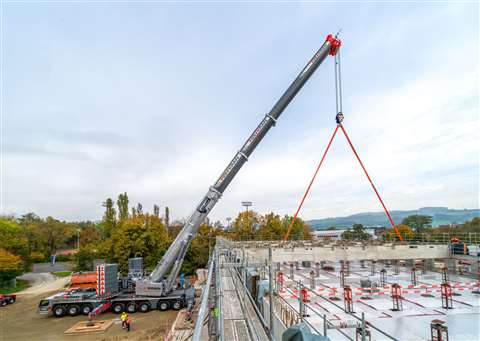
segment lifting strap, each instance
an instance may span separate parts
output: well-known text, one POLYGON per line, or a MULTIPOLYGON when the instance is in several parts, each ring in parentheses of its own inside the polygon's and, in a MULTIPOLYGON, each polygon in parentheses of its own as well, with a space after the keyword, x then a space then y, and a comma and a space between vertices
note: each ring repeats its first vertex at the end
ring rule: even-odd
POLYGON ((347 141, 351 148, 372 187, 384 210, 388 218, 391 225, 394 230, 400 241, 404 241, 401 235, 396 227, 396 225, 373 182, 366 169, 350 139, 345 129, 342 124, 338 124, 335 129, 324 152, 322 157, 308 186, 304 194, 296 211, 294 216, 289 225, 286 233, 284 237, 284 241, 287 241, 290 234, 293 226, 303 205, 306 198, 309 193, 315 179, 321 167, 339 128, 340 128, 347 140, 347 141))
POLYGON ((295 222, 307 196, 323 162, 327 154, 339 128, 341 129, 346 139, 363 170, 383 208, 389 220, 392 227, 395 231, 400 241, 404 240, 396 227, 395 223, 375 186, 351 141, 345 129, 342 124, 343 118, 341 76, 340 49, 335 56, 334 60, 335 76, 335 86, 336 108, 337 113, 336 117, 337 125, 332 135, 312 178, 303 196, 292 220, 289 225, 286 233, 284 237, 284 241, 287 241, 295 222))

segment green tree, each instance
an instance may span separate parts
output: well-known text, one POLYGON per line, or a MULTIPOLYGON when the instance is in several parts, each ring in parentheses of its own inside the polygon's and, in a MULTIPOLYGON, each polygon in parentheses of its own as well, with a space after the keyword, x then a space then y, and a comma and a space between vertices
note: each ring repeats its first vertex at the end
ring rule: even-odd
POLYGON ((111 198, 107 198, 103 205, 105 208, 105 210, 102 222, 103 223, 104 235, 106 237, 110 236, 117 223, 116 218, 116 212, 114 206, 113 201, 111 198))
POLYGON ((27 258, 29 254, 28 239, 22 235, 22 229, 16 222, 2 219, 0 221, 0 249, 3 249, 8 252, 21 256, 25 259, 27 258))
POLYGON ((57 250, 66 247, 69 239, 74 240, 76 234, 76 230, 74 224, 63 222, 57 220, 52 217, 47 217, 37 226, 38 232, 41 238, 42 243, 44 252, 47 256, 55 254, 57 250))
POLYGON ((169 208, 167 205, 165 208, 165 225, 168 231, 170 230, 170 215, 169 208))
POLYGON ((237 239, 251 239, 255 237, 254 228, 255 225, 259 224, 261 218, 257 212, 253 211, 245 211, 240 213, 239 213, 233 224, 233 231, 237 239))
POLYGON ((406 225, 410 227, 415 230, 415 232, 419 233, 424 231, 426 229, 431 227, 432 219, 432 217, 427 215, 410 215, 402 220, 402 224, 406 225))
POLYGON ((353 228, 352 229, 348 229, 344 232, 343 232, 341 236, 343 240, 368 240, 372 237, 369 233, 365 232, 363 224, 353 224, 353 228))
POLYGON ((128 196, 126 192, 123 192, 125 193, 119 195, 117 201, 118 213, 119 221, 121 221, 127 219, 129 214, 129 201, 128 196))
POLYGON ((275 213, 271 213, 264 216, 261 220, 263 223, 259 230, 257 231, 256 235, 258 239, 268 240, 269 239, 279 239, 283 237, 286 232, 286 229, 279 215, 273 214, 275 213))
POLYGON ((327 230, 336 230, 336 227, 335 226, 331 226, 326 229, 327 230))
POLYGON ((208 262, 209 257, 211 248, 213 248, 215 243, 216 230, 211 226, 204 224, 199 227, 198 233, 192 241, 190 246, 186 254, 185 260, 182 266, 182 272, 189 275, 194 274, 197 268, 205 268, 208 262))
POLYGON ((0 248, 0 283, 10 280, 21 274, 23 270, 22 261, 20 257, 11 253, 4 249, 0 248))
POLYGON ((112 261, 118 263, 120 271, 126 272, 128 269, 128 258, 135 257, 143 257, 144 261, 145 267, 153 269, 165 252, 170 241, 167 234, 165 227, 160 219, 154 216, 146 214, 147 215, 139 215, 132 217, 120 222, 112 236, 105 241, 101 253, 107 254, 112 261))
MULTIPOLYGON (((311 240, 313 237, 310 227, 298 216, 291 229, 289 236, 289 240, 311 240)), ((287 229, 294 217, 286 215, 282 220, 282 224, 286 233, 287 229)), ((283 239, 283 234, 282 237, 283 239)))

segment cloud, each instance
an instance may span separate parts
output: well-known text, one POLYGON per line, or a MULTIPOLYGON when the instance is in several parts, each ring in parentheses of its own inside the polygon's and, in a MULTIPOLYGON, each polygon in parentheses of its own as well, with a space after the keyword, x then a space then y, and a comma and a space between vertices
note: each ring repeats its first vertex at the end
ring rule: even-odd
MULTIPOLYGON (((92 14, 90 6, 79 6, 75 12, 61 6, 51 13, 44 7, 9 7, 6 16, 5 112, 6 116, 5 212, 21 214, 31 211, 66 219, 100 219, 104 199, 128 191, 132 203, 141 202, 147 209, 157 204, 170 206, 174 218, 183 218, 191 212, 262 117, 323 40, 325 31, 342 24, 344 44, 342 49, 345 126, 380 192, 391 209, 410 209, 422 206, 478 207, 479 168, 478 41, 478 16, 471 10, 474 5, 356 6, 302 4, 285 6, 221 6, 222 18, 203 8, 164 7, 138 8, 132 12, 122 8, 102 8, 92 14)), ((293 214, 334 127, 332 60, 326 61, 302 90, 229 187, 210 218, 222 220, 239 212, 241 200, 252 200, 257 211, 293 214)), ((301 214, 305 218, 319 218, 382 209, 341 134, 336 139, 301 214)))

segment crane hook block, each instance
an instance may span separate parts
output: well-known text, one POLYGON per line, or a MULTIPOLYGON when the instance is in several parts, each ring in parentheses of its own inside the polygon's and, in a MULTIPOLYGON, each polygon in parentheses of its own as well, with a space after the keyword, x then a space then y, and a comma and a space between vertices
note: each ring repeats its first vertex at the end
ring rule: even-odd
POLYGON ((341 40, 337 39, 331 34, 330 34, 326 37, 326 41, 330 42, 331 45, 329 54, 333 56, 336 55, 337 52, 341 45, 341 40))

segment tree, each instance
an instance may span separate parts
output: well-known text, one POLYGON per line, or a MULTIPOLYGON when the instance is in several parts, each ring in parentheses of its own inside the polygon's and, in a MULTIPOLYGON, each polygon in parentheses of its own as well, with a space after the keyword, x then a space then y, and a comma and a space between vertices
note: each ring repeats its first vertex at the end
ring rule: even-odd
POLYGON ((143 257, 145 267, 153 269, 165 252, 170 242, 165 227, 160 219, 152 215, 145 214, 132 217, 120 222, 112 236, 105 241, 100 253, 108 255, 111 260, 119 264, 119 270, 125 272, 128 270, 128 258, 137 257, 143 257))
POLYGON ((154 204, 153 209, 153 215, 158 218, 160 214, 160 209, 158 205, 154 204))
POLYGON ((138 203, 137 206, 136 211, 137 215, 143 215, 143 207, 141 203, 138 203))
POLYGON ((336 230, 336 227, 335 226, 331 226, 326 229, 327 230, 336 230))
POLYGON ((432 216, 424 215, 410 215, 402 220, 402 224, 406 225, 412 228, 418 233, 423 232, 426 228, 430 228, 431 226, 432 220, 432 216))
POLYGON ((254 211, 246 211, 239 213, 233 224, 233 231, 237 239, 250 239, 254 237, 254 225, 258 224, 260 220, 260 216, 254 211))
POLYGON ((165 225, 168 231, 170 228, 170 215, 169 208, 167 205, 165 208, 165 225))
POLYGON ((128 196, 126 192, 123 192, 125 193, 119 195, 117 200, 118 212, 119 221, 121 221, 127 219, 129 214, 129 201, 128 196))
POLYGON ((115 227, 116 223, 116 212, 114 206, 113 201, 111 198, 107 198, 103 205, 105 207, 105 211, 102 222, 103 224, 104 232, 104 236, 107 237, 111 235, 112 231, 115 227))
POLYGON ((275 215, 273 212, 264 216, 262 220, 264 225, 258 230, 256 234, 259 239, 277 239, 282 238, 286 231, 286 230, 279 215, 275 215))
POLYGON ((372 238, 372 236, 368 233, 364 231, 364 227, 363 224, 353 224, 353 228, 352 229, 348 229, 344 232, 343 232, 341 236, 343 240, 368 240, 372 238))
POLYGON ((186 255, 185 260, 182 266, 182 272, 186 274, 194 274, 197 268, 202 268, 206 267, 210 254, 210 248, 213 248, 215 241, 215 236, 217 232, 213 227, 205 224, 202 224, 199 228, 197 235, 193 239, 189 248, 186 255))
POLYGON ((18 256, 11 253, 4 249, 0 249, 0 283, 10 280, 21 274, 23 270, 21 258, 18 256))
POLYGON ((22 256, 25 260, 29 254, 28 241, 26 237, 22 236, 22 229, 16 222, 2 219, 0 222, 0 248, 8 252, 22 256))
POLYGON ((62 222, 51 217, 47 217, 41 223, 37 225, 38 232, 41 238, 42 243, 44 252, 47 256, 55 254, 57 250, 61 248, 66 246, 68 240, 75 237, 76 231, 74 225, 70 223, 62 222))
MULTIPOLYGON (((307 225, 301 218, 297 217, 291 229, 289 237, 290 240, 311 240, 313 237, 310 226, 307 225)), ((286 234, 288 227, 292 221, 293 217, 287 215, 286 214, 282 220, 282 224, 284 228, 286 234)), ((283 234, 282 237, 283 239, 283 234)))
MULTIPOLYGON (((403 239, 410 240, 413 238, 414 234, 413 230, 407 225, 403 224, 396 225, 396 227, 403 239)), ((385 230, 387 240, 394 240, 398 238, 398 237, 394 229, 390 229, 386 231, 385 230)))

